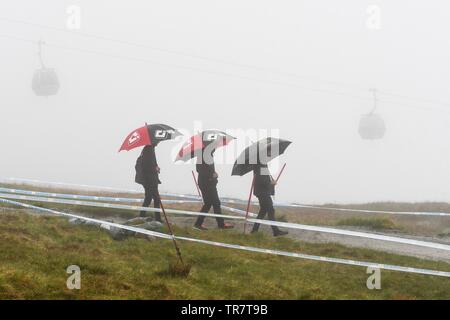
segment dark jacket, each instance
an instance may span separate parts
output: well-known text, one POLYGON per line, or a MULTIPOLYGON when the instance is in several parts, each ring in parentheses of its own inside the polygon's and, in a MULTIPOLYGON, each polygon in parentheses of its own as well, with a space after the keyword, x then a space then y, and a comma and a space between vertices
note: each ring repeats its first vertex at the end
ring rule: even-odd
POLYGON ((154 186, 160 184, 161 182, 159 179, 158 164, 156 159, 155 148, 154 146, 145 146, 141 154, 142 158, 142 169, 144 184, 144 186, 154 186))
POLYGON ((275 188, 273 184, 272 186, 272 177, 268 174, 268 170, 267 166, 260 165, 256 165, 253 170, 254 174, 254 190, 253 194, 258 197, 263 196, 271 196, 275 194, 275 188))
POLYGON ((205 150, 202 150, 202 154, 197 157, 197 161, 196 170, 198 173, 198 183, 201 189, 202 188, 214 187, 218 184, 218 179, 214 177, 215 170, 214 159, 214 149, 209 155, 205 154, 205 150))
POLYGON ((215 165, 213 164, 199 163, 196 166, 196 170, 198 173, 198 183, 200 187, 214 186, 218 184, 218 179, 213 176, 215 172, 215 165))

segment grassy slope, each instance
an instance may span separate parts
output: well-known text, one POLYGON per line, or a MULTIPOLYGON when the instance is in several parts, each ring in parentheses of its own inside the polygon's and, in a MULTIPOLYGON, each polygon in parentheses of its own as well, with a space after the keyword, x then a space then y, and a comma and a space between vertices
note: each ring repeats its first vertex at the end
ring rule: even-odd
MULTIPOLYGON (((434 298, 450 299, 450 279, 386 271, 382 271, 382 290, 371 291, 367 289, 365 268, 347 266, 232 250, 185 242, 180 243, 183 254, 193 267, 189 278, 177 278, 166 274, 168 261, 175 258, 171 242, 166 240, 149 241, 145 239, 131 238, 124 241, 113 241, 106 232, 95 227, 71 225, 61 218, 9 213, 0 214, 0 299, 15 298, 35 299, 39 298, 76 299, 135 299, 262 299, 303 299, 354 298, 358 299, 407 298, 415 299, 434 298), (82 272, 82 290, 66 290, 66 267, 73 264, 80 265, 82 272)), ((307 244, 285 239, 275 239, 261 235, 243 235, 232 232, 211 231, 204 233, 178 228, 176 233, 219 241, 322 255, 427 268, 450 271, 450 265, 440 262, 427 261, 367 250, 349 248, 332 244, 307 244)))

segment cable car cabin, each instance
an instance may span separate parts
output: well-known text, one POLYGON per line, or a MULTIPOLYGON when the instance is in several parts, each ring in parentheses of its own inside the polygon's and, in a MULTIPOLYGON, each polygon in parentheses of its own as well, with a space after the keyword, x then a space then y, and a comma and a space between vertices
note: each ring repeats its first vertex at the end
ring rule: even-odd
POLYGON ((32 81, 32 88, 37 96, 49 96, 57 94, 60 85, 58 77, 54 69, 46 68, 42 68, 35 71, 32 81))
POLYGON ((380 115, 373 113, 368 113, 370 114, 363 115, 360 120, 359 127, 358 131, 362 139, 368 140, 372 140, 381 139, 384 137, 386 130, 385 122, 380 115))

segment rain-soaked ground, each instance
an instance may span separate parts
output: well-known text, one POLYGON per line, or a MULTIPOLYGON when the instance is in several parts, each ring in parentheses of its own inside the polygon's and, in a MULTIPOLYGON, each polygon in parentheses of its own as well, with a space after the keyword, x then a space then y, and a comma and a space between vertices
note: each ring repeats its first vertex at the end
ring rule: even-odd
MULTIPOLYGON (((311 243, 336 243, 350 247, 372 249, 402 255, 412 256, 425 259, 444 261, 450 263, 450 252, 443 250, 385 241, 349 236, 312 231, 296 230, 290 229, 288 237, 294 239, 311 243)), ((448 244, 450 245, 450 237, 412 236, 393 231, 376 232, 362 228, 348 227, 338 227, 341 229, 379 234, 400 237, 417 240, 448 244)), ((179 226, 192 227, 196 217, 179 217, 170 216, 170 222, 179 226)), ((31 214, 41 214, 29 210, 17 209, 0 208, 0 213, 15 211, 31 214)), ((218 227, 214 218, 205 218, 205 225, 210 229, 218 227)), ((116 216, 111 216, 101 219, 119 223, 123 223, 127 220, 116 216)), ((235 231, 239 232, 243 232, 244 223, 240 222, 235 224, 235 231)), ((261 225, 260 232, 271 234, 270 226, 261 225)), ((82 215, 80 211, 71 213, 82 215)), ((248 224, 247 231, 252 227, 248 224)), ((233 243, 231 236, 229 243, 233 243)))

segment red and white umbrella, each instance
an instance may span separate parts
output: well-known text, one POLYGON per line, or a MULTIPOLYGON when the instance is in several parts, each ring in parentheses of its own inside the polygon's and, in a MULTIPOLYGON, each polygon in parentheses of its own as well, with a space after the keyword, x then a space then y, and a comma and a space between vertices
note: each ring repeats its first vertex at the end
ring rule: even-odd
POLYGON ((231 136, 224 132, 217 130, 206 130, 191 137, 182 147, 178 153, 175 161, 187 161, 202 154, 202 151, 207 148, 211 151, 224 146, 228 145, 235 138, 231 136))
POLYGON ((125 139, 119 151, 119 152, 123 150, 129 151, 136 148, 148 145, 153 145, 162 141, 174 139, 178 136, 182 135, 179 131, 167 125, 163 124, 155 124, 147 125, 139 128, 132 131, 125 139))

